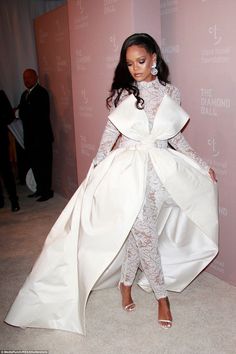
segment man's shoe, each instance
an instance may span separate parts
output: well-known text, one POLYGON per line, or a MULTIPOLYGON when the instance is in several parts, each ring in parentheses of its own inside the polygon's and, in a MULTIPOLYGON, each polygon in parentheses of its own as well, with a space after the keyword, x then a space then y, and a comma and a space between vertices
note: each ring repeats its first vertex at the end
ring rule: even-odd
POLYGON ((35 198, 40 196, 39 192, 35 191, 37 192, 34 192, 34 193, 27 196, 29 198, 35 198))
POLYGON ((20 210, 20 207, 18 201, 12 201, 11 204, 11 208, 12 212, 16 212, 20 210))
POLYGON ((54 192, 52 191, 51 191, 47 194, 43 195, 38 199, 36 200, 39 202, 47 201, 48 200, 54 196, 54 192))

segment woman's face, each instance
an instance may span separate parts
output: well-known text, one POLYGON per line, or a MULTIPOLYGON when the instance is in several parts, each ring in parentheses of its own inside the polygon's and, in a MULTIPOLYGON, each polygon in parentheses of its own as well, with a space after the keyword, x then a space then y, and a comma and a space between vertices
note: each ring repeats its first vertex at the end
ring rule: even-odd
POLYGON ((139 82, 142 81, 146 81, 146 82, 154 80, 155 76, 154 77, 151 73, 151 68, 154 63, 156 63, 156 55, 155 53, 151 54, 147 52, 145 48, 137 45, 132 45, 127 49, 126 54, 126 62, 130 73, 134 79, 135 80, 139 82))

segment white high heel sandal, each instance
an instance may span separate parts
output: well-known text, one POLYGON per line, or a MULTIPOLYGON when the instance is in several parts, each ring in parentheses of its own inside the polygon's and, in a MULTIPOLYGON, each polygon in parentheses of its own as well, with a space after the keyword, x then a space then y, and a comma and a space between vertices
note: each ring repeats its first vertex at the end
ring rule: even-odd
MULTIPOLYGON (((131 303, 125 306, 122 305, 123 310, 128 311, 126 312, 131 312, 135 310, 136 308, 136 306, 134 302, 131 302, 131 303)), ((122 296, 121 284, 125 285, 123 283, 119 282, 118 287, 118 289, 121 293, 122 296)))

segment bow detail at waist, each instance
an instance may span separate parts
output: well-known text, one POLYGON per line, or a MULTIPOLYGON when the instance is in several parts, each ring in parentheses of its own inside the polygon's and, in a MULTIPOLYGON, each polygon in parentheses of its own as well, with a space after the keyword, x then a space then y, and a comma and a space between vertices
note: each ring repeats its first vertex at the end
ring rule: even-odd
POLYGON ((122 144, 120 144, 120 147, 122 147, 133 150, 142 150, 161 149, 167 149, 168 145, 168 142, 165 140, 156 140, 151 136, 149 136, 139 141, 135 141, 127 140, 122 142, 122 144))

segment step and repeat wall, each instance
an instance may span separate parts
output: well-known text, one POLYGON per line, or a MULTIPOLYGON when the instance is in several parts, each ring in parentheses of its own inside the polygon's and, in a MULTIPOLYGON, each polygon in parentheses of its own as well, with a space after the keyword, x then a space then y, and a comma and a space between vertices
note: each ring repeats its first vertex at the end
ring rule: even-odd
POLYGON ((74 108, 76 143, 76 151, 78 164, 77 169, 79 183, 83 180, 94 157, 95 157, 102 134, 107 120, 108 112, 105 105, 105 101, 109 94, 115 68, 118 63, 121 46, 124 40, 130 35, 135 32, 148 32, 158 39, 160 39, 160 6, 159 1, 153 0, 148 1, 150 6, 146 6, 146 2, 139 0, 95 0, 82 0, 78 1, 72 0, 68 0, 68 6, 70 34, 70 40, 72 71, 73 102, 74 108))
POLYGON ((184 133, 188 140, 194 148, 208 163, 216 172, 218 178, 219 194, 220 238, 220 251, 218 256, 207 270, 232 284, 236 284, 236 263, 235 251, 236 247, 235 230, 236 225, 235 210, 235 186, 236 170, 235 147, 236 120, 235 118, 236 108, 235 91, 236 71, 235 67, 236 55, 235 39, 236 33, 235 19, 236 5, 235 0, 198 0, 194 1, 184 0, 161 0, 161 13, 162 47, 164 55, 170 67, 172 80, 175 85, 180 89, 183 108, 190 114, 191 120, 184 133))
POLYGON ((36 18, 35 23, 35 31, 40 83, 47 88, 50 96, 50 101, 51 117, 54 135, 53 154, 53 187, 55 191, 65 197, 70 198, 72 194, 77 188, 77 179, 75 139, 74 119, 72 97, 71 71, 69 32, 67 6, 65 5, 36 18))
POLYGON ((234 209, 235 211, 234 185, 236 166, 234 155, 235 135, 235 120, 234 115, 236 111, 234 96, 235 88, 235 51, 234 40, 236 33, 234 18, 236 11, 236 2, 232 0, 163 0, 159 1, 153 0, 68 0, 67 5, 44 15, 36 19, 36 38, 41 82, 51 91, 53 98, 53 120, 55 136, 54 182, 58 187, 58 191, 65 195, 70 196, 77 185, 83 180, 96 153, 107 118, 108 112, 105 105, 105 100, 108 95, 115 68, 118 62, 121 45, 126 37, 135 32, 147 32, 156 38, 170 67, 172 83, 180 88, 183 108, 191 115, 191 120, 184 133, 190 144, 216 171, 218 177, 219 193, 220 235, 220 253, 207 270, 218 277, 232 284, 236 285, 235 249, 236 243, 234 235, 235 224, 234 209))

